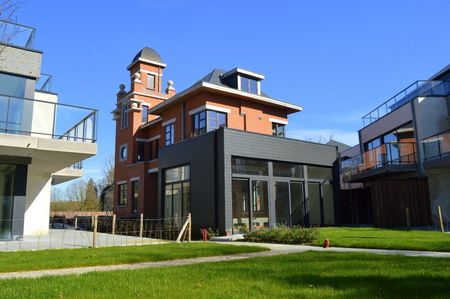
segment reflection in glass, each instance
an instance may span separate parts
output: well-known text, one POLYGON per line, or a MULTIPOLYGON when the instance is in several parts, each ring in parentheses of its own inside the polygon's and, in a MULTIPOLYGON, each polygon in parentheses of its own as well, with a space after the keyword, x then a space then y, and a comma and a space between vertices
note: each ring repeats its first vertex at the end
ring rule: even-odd
POLYGON ((321 217, 320 196, 320 184, 318 183, 308 183, 308 199, 309 213, 310 225, 313 226, 321 225, 321 217))
POLYGON ((324 225, 334 225, 335 222, 334 217, 334 212, 333 191, 333 186, 330 184, 324 184, 322 185, 323 193, 323 205, 324 221, 324 225))
POLYGON ((0 164, 0 240, 5 239, 10 239, 11 237, 12 224, 13 210, 14 188, 14 183, 15 165, 0 164))
POLYGON ((269 221, 268 200, 268 185, 267 181, 254 180, 252 183, 252 209, 253 214, 252 223, 252 227, 256 228, 256 229, 270 226, 269 225, 269 221))
POLYGON ((289 182, 275 182, 275 203, 276 221, 276 225, 290 225, 290 215, 289 192, 289 182))
POLYGON ((249 202, 249 181, 246 179, 232 179, 232 202, 233 224, 233 233, 243 233, 248 231, 250 227, 249 224, 249 202))
POLYGON ((232 160, 232 173, 237 174, 261 175, 267 176, 268 174, 268 165, 267 161, 265 161, 254 159, 241 158, 233 157, 232 160))
POLYGON ((304 225, 303 217, 304 213, 303 207, 304 197, 303 183, 301 182, 291 182, 290 185, 291 201, 292 225, 304 225))

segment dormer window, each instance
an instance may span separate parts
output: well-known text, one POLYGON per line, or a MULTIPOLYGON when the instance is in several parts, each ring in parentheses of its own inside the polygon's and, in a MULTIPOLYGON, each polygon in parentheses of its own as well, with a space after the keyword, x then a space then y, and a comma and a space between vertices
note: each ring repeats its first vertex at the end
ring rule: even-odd
POLYGON ((252 79, 242 76, 239 77, 240 81, 240 90, 246 92, 252 93, 254 94, 258 94, 258 84, 256 80, 252 79))
POLYGON ((273 121, 272 126, 272 135, 274 136, 281 137, 285 137, 285 124, 274 123, 273 121))

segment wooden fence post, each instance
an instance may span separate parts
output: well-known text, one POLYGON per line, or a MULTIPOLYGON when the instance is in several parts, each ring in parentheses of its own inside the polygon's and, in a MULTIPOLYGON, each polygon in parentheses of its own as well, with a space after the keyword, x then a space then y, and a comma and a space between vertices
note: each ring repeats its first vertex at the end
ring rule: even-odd
POLYGON ((442 215, 440 206, 438 206, 438 213, 440 224, 441 232, 445 233, 444 232, 444 229, 442 215))
POLYGON ((94 223, 95 217, 93 214, 91 217, 91 228, 93 231, 94 227, 94 223))
POLYGON ((112 223, 112 235, 114 235, 116 230, 116 214, 113 214, 112 223))
POLYGON ((409 229, 410 225, 410 221, 409 208, 407 207, 405 207, 406 223, 406 225, 409 229))
POLYGON ((77 230, 78 228, 78 220, 77 216, 75 216, 74 229, 77 230))
POLYGON ((143 236, 143 226, 144 222, 143 219, 143 215, 141 212, 140 217, 140 226, 139 237, 142 238, 143 236))
POLYGON ((93 248, 97 247, 96 246, 96 242, 97 228, 97 220, 98 220, 97 216, 92 216, 94 217, 93 230, 93 248))

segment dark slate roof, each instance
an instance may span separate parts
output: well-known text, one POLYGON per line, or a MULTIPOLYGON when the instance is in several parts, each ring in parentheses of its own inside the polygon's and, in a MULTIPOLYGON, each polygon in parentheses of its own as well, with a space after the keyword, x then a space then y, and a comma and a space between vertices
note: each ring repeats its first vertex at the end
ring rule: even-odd
MULTIPOLYGON (((205 82, 219 86, 226 87, 230 87, 225 84, 222 83, 221 79, 221 75, 227 72, 223 69, 215 68, 213 70, 206 75, 201 79, 193 84, 192 86, 193 86, 201 82, 205 82)), ((261 96, 267 97, 268 98, 272 98, 267 94, 262 91, 261 92, 261 96)))
POLYGON ((148 60, 149 60, 160 63, 164 63, 159 55, 154 49, 146 47, 139 51, 133 59, 132 64, 140 58, 142 58, 148 60))
POLYGON ((341 153, 346 150, 352 147, 350 146, 345 144, 334 140, 331 140, 326 143, 328 145, 336 146, 338 148, 338 152, 341 153))

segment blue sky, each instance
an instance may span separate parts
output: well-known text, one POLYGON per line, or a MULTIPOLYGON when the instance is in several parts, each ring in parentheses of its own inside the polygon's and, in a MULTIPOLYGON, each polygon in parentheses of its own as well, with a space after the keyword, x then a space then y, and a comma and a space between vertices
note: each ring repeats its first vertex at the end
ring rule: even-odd
POLYGON ((357 131, 362 125, 362 116, 417 79, 426 79, 450 62, 449 15, 450 1, 201 1, 193 0, 75 1, 28 0, 17 13, 18 22, 37 28, 35 47, 44 51, 42 72, 53 74, 53 90, 58 93, 60 102, 85 106, 99 109, 98 155, 85 163, 86 178, 101 176, 101 163, 114 152, 114 125, 110 112, 114 107, 119 84, 124 82, 129 88, 129 77, 126 68, 136 53, 146 45, 158 51, 168 66, 164 73, 164 80, 172 79, 179 92, 216 67, 230 69, 237 66, 265 74, 266 78, 261 85, 264 91, 274 97, 303 106, 305 110, 290 117, 287 136, 303 139, 328 139, 331 135, 337 140, 353 145, 357 143, 357 131))

